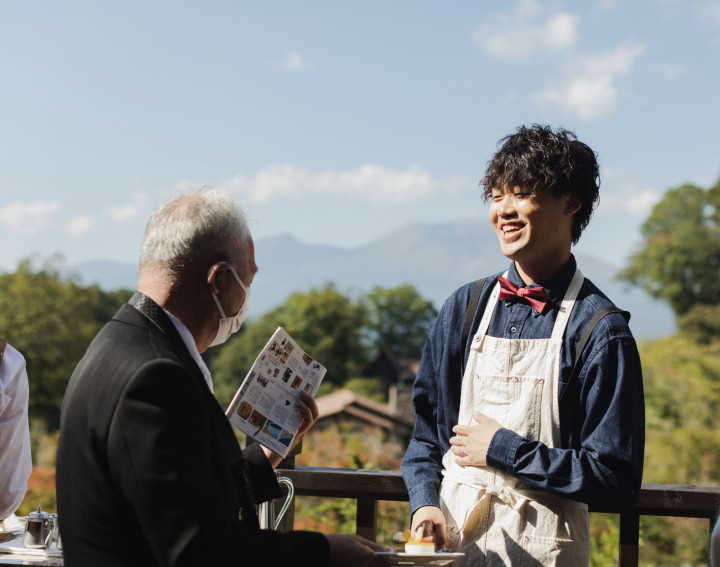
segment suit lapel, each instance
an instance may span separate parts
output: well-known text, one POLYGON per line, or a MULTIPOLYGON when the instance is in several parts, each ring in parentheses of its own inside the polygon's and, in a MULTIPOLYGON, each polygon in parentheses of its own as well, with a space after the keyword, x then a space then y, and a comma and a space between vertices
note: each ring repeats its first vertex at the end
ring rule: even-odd
POLYGON ((188 368, 192 368, 194 372, 204 383, 205 381, 201 371, 191 355, 175 326, 162 308, 150 298, 140 292, 136 292, 131 298, 128 303, 145 316, 145 318, 163 334, 167 337, 173 350, 187 363, 188 368))

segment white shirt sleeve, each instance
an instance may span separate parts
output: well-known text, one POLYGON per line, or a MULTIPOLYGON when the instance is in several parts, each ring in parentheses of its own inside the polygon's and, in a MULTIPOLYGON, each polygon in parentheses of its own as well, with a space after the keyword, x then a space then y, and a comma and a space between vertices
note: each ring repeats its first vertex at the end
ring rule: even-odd
POLYGON ((29 386, 24 357, 14 348, 7 344, 0 366, 0 520, 10 516, 21 503, 27 490, 27 483, 32 470, 28 416, 29 386))

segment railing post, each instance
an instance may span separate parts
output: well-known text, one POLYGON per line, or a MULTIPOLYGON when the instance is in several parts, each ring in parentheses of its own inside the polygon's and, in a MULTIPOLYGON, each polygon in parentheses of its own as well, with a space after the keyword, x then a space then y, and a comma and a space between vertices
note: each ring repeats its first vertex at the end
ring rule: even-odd
POLYGON ((375 541, 376 535, 376 524, 377 500, 370 498, 357 498, 356 531, 357 534, 371 541, 375 541))
POLYGON ((632 511, 620 513, 619 556, 619 567, 637 567, 639 562, 639 513, 632 511))

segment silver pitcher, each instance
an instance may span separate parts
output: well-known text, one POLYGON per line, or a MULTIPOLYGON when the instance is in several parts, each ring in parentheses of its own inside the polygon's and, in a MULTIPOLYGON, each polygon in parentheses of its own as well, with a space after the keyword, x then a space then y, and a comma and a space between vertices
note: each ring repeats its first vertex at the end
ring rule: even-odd
POLYGON ((23 545, 27 548, 48 548, 52 542, 53 535, 55 531, 55 516, 43 511, 39 505, 37 511, 32 512, 26 517, 23 538, 23 545))
POLYGON ((279 512, 275 516, 274 500, 261 503, 257 506, 258 519, 261 529, 265 529, 276 530, 287 511, 294 495, 294 486, 290 478, 284 477, 278 477, 278 483, 287 487, 287 494, 284 502, 279 512))

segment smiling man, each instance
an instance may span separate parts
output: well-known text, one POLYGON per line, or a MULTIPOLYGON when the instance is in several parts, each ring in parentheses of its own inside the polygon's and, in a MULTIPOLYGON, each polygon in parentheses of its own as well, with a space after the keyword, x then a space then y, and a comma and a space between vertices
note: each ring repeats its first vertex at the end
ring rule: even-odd
POLYGON ((639 354, 625 317, 598 288, 582 275, 570 250, 588 223, 599 197, 599 168, 594 152, 571 132, 533 124, 503 139, 483 178, 484 196, 489 202, 489 217, 504 255, 512 261, 507 271, 461 287, 446 301, 428 337, 413 390, 416 426, 401 468, 409 491, 413 530, 422 524, 435 536, 436 546, 465 552, 465 566, 543 565, 578 566, 589 564, 590 544, 587 504, 618 510, 632 506, 639 496, 644 452, 644 398, 639 354))

